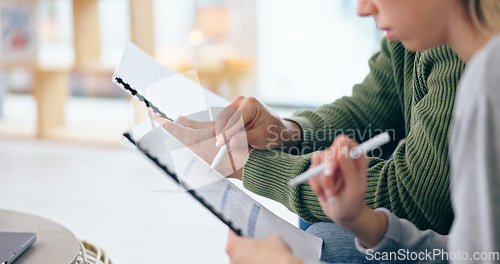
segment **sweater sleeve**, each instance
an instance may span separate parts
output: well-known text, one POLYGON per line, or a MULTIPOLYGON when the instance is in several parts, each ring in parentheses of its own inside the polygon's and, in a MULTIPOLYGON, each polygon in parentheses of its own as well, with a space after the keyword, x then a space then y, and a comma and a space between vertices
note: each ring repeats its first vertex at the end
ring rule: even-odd
POLYGON ((355 243, 358 251, 366 255, 367 260, 383 260, 382 263, 399 263, 403 262, 418 263, 449 263, 442 252, 446 252, 447 236, 441 235, 431 230, 422 231, 415 227, 412 223, 405 219, 398 218, 385 208, 376 209, 387 215, 388 219, 388 224, 387 229, 382 239, 378 244, 371 248, 365 248, 356 237, 355 243))
POLYGON ((298 112, 288 119, 298 124, 302 130, 301 155, 296 156, 274 150, 268 151, 252 150, 243 169, 243 183, 246 188, 258 194, 277 201, 309 222, 328 221, 328 219, 324 214, 315 195, 307 183, 293 188, 287 185, 289 180, 308 169, 312 152, 329 147, 338 134, 346 134, 360 142, 366 140, 374 135, 388 129, 396 131, 397 140, 384 148, 387 157, 393 151, 397 141, 404 136, 404 118, 401 110, 402 104, 401 90, 403 75, 403 58, 393 54, 404 54, 404 48, 400 43, 390 42, 385 38, 380 51, 369 60, 370 72, 363 82, 355 86, 351 97, 344 97, 331 104, 324 105, 315 111, 306 110, 298 112))

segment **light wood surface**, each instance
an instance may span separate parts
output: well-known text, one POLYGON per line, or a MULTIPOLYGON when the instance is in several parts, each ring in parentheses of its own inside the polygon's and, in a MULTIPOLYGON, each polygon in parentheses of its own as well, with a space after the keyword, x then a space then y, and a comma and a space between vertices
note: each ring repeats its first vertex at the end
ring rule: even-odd
POLYGON ((153 0, 129 0, 130 10, 131 32, 131 38, 132 42, 136 44, 140 48, 150 55, 154 56, 155 49, 154 40, 154 30, 153 7, 153 0))
POLYGON ((73 17, 74 37, 75 59, 75 69, 82 68, 91 67, 94 65, 99 65, 101 53, 100 28, 99 25, 99 13, 98 0, 73 0, 73 17))
POLYGON ((37 130, 37 136, 41 138, 48 138, 55 135, 55 131, 59 131, 64 127, 65 121, 65 106, 69 93, 69 76, 72 70, 78 71, 82 74, 92 74, 96 72, 112 72, 112 69, 108 69, 103 67, 100 62, 101 56, 101 47, 99 17, 99 0, 72 0, 73 12, 74 45, 75 53, 75 62, 72 69, 43 69, 34 67, 34 86, 33 92, 37 102, 38 119, 37 130))
POLYGON ((50 220, 28 214, 6 210, 0 210, 0 232, 32 232, 38 234, 35 243, 15 261, 15 264, 49 263, 54 264, 70 264, 75 263, 80 249, 78 239, 66 228, 50 220))
POLYGON ((36 69, 34 72, 34 86, 33 92, 37 102, 38 123, 37 136, 40 137, 45 137, 49 136, 52 130, 64 126, 65 120, 65 105, 69 92, 69 75, 67 71, 59 70, 52 70, 36 69))
MULTIPOLYGON (((64 131, 65 121, 65 106, 69 93, 69 76, 74 71, 83 76, 106 73, 111 74, 114 70, 103 66, 100 62, 101 56, 101 46, 99 18, 99 0, 73 0, 73 16, 75 63, 71 69, 41 69, 34 66, 34 87, 33 91, 37 104, 38 115, 37 134, 38 138, 60 138, 60 131, 64 131)), ((219 88, 225 84, 230 88, 228 96, 233 101, 240 93, 239 88, 241 80, 249 76, 252 71, 252 63, 248 60, 233 60, 225 61, 223 67, 196 67, 199 65, 192 65, 183 70, 197 69, 199 79, 204 86, 216 93, 220 92, 219 88)), ((147 53, 154 57, 155 53, 153 0, 129 0, 130 10, 130 20, 131 40, 147 53)), ((145 115, 138 109, 134 109, 137 117, 145 115)))

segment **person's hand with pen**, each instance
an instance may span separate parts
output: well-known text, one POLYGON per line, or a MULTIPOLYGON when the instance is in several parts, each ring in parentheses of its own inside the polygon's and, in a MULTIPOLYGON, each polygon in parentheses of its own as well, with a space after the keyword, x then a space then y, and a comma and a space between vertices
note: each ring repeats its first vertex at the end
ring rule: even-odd
MULTIPOLYGON (((153 113, 149 116, 153 119, 172 135, 209 164, 211 164, 219 150, 215 145, 215 130, 214 121, 199 122, 194 120, 193 116, 184 117, 179 115, 178 119, 173 122, 167 119, 163 118, 156 114, 153 113)), ((224 177, 237 178, 241 178, 242 168, 248 154, 249 150, 248 148, 239 148, 233 150, 230 154, 223 157, 217 167, 217 171, 221 173, 224 177)))
POLYGON ((269 107, 263 104, 255 98, 240 96, 221 112, 215 119, 215 129, 217 137, 216 146, 220 148, 227 143, 229 149, 236 149, 248 146, 252 148, 263 150, 282 148, 283 150, 290 149, 300 144, 301 130, 297 124, 283 119, 269 107), (243 124, 245 128, 244 132, 240 130, 243 124))
POLYGON ((301 129, 296 123, 283 119, 269 107, 263 104, 255 98, 240 96, 217 115, 215 121, 205 122, 198 122, 186 117, 180 117, 177 123, 169 121, 154 114, 153 118, 178 139, 184 143, 221 173, 227 177, 242 179, 242 168, 250 150, 255 148, 262 150, 279 149, 286 152, 292 152, 300 147, 301 137, 301 129))
POLYGON ((270 108, 253 97, 244 97, 240 96, 217 115, 214 122, 199 122, 192 120, 188 117, 180 117, 177 123, 171 122, 156 115, 152 117, 178 139, 188 146, 223 175, 228 177, 241 179, 243 166, 249 152, 252 148, 263 150, 279 148, 283 150, 292 149, 300 143, 301 131, 297 124, 283 119, 270 108))
POLYGON ((311 188, 317 196, 323 210, 328 217, 333 221, 356 236, 363 245, 369 248, 377 244, 382 238, 387 227, 387 218, 385 214, 374 210, 368 207, 364 201, 367 181, 366 174, 368 163, 368 159, 365 154, 355 158, 350 157, 349 153, 354 148, 360 146, 355 141, 344 135, 338 135, 330 148, 324 151, 314 153, 311 159, 311 169, 324 163, 323 173, 308 180, 311 188))

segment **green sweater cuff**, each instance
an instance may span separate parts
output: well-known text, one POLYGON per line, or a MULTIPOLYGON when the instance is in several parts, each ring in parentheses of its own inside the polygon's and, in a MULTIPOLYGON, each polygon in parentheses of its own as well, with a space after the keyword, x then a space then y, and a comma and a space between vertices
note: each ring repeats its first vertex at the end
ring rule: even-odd
MULTIPOLYGON (((300 149, 301 147, 300 153, 305 154, 310 153, 316 151, 316 145, 315 141, 314 136, 315 127, 310 117, 294 116, 283 119, 296 123, 300 127, 301 131, 301 142, 300 149)), ((297 114, 303 112, 302 110, 298 112, 294 114, 297 114)))
POLYGON ((293 187, 287 184, 290 180, 309 168, 311 154, 297 156, 274 150, 252 150, 243 169, 243 184, 245 188, 257 194, 274 200, 284 205, 291 211, 296 213, 306 221, 313 222, 320 220, 328 221, 328 219, 324 214, 318 201, 316 195, 312 191, 308 183, 293 187))

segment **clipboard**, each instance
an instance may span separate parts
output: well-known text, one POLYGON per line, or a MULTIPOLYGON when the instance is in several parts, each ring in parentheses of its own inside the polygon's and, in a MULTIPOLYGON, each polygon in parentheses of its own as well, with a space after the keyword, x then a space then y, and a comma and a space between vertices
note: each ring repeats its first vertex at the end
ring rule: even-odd
POLYGON ((240 236, 242 235, 241 229, 234 227, 231 221, 227 219, 213 207, 209 204, 199 195, 197 193, 194 189, 190 189, 176 174, 165 165, 163 164, 146 150, 140 147, 138 143, 133 139, 132 135, 128 131, 122 135, 131 143, 141 152, 149 159, 159 167, 169 176, 189 193, 192 197, 198 201, 206 208, 224 223, 233 231, 240 236))
MULTIPOLYGON (((126 141, 150 160, 192 196, 197 201, 238 235, 261 239, 265 238, 271 233, 278 233, 290 247, 295 255, 304 260, 319 259, 321 254, 322 240, 303 231, 282 219, 267 209, 241 190, 218 172, 210 169, 210 165, 203 160, 187 147, 175 148, 168 144, 173 142, 183 145, 180 141, 176 140, 170 133, 153 121, 148 119, 123 134, 126 141), (201 181, 200 185, 192 184, 197 181, 201 181)), ((152 58, 134 45, 129 43, 126 48, 120 65, 115 72, 113 80, 117 85, 157 114, 172 121, 171 117, 167 116, 164 109, 152 101, 163 102, 144 95, 147 88, 171 77, 175 77, 176 73, 160 65, 152 58)), ((227 105, 226 101, 204 89, 199 93, 210 101, 211 106, 223 106, 227 105)))
MULTIPOLYGON (((164 142, 177 139, 165 138, 171 135, 160 126, 138 132, 133 129, 123 134, 128 143, 145 156, 163 171, 170 178, 180 185, 192 197, 238 235, 259 239, 263 239, 272 233, 278 233, 290 247, 294 255, 304 260, 319 259, 321 252, 322 240, 303 231, 277 216, 241 190, 226 178, 222 177, 196 187, 185 180, 190 168, 202 168, 199 173, 191 170, 193 176, 202 177, 209 173, 219 173, 210 169, 210 165, 202 160, 187 148, 174 150, 170 152, 162 152, 157 150, 165 146, 164 142), (182 151, 190 155, 183 164, 172 162, 168 160, 170 153, 175 157, 177 151, 182 151)), ((151 127, 151 121, 145 120, 136 127, 151 127)))
POLYGON ((126 82, 120 77, 115 77, 114 76, 113 81, 118 85, 130 95, 135 98, 142 103, 148 108, 163 118, 170 120, 168 121, 173 121, 173 119, 169 117, 151 102, 148 100, 135 89, 133 88, 126 82))

